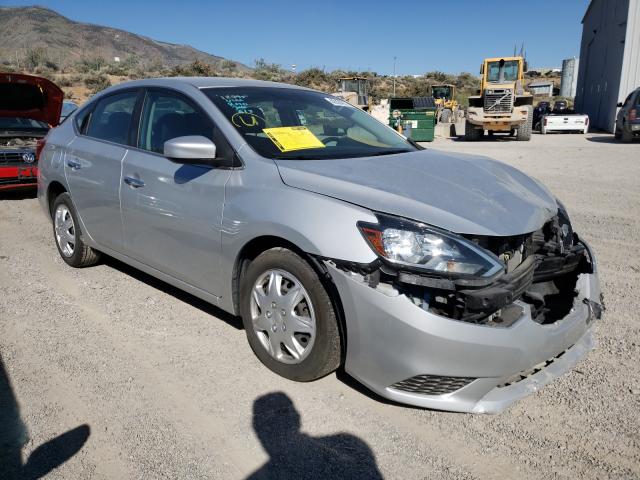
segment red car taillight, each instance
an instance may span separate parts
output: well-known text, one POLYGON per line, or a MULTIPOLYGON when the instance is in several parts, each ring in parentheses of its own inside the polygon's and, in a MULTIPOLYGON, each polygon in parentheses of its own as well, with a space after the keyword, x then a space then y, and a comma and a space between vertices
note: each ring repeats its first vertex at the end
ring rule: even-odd
POLYGON ((634 108, 629 111, 629 120, 631 121, 635 121, 637 118, 637 110, 634 108))
POLYGON ((45 138, 39 139, 37 140, 36 147, 35 158, 36 156, 36 161, 39 160, 41 154, 45 146, 46 142, 46 136, 45 138))
POLYGON ((544 121, 544 126, 547 126, 547 119, 545 116, 544 121))

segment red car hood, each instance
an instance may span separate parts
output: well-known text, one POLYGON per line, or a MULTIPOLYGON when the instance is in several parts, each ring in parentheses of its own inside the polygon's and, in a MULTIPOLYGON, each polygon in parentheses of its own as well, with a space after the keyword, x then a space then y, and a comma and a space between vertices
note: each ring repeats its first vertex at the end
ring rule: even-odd
POLYGON ((63 91, 51 81, 44 78, 29 75, 9 73, 0 73, 0 117, 17 117, 28 118, 45 122, 52 127, 58 125, 64 96, 63 91))

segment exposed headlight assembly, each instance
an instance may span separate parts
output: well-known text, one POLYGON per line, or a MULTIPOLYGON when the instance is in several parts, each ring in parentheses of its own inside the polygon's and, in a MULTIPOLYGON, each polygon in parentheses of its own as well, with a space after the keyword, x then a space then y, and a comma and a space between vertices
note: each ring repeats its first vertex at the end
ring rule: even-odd
POLYGON ((379 224, 359 222, 358 227, 373 250, 384 259, 393 264, 403 265, 434 274, 450 276, 472 276, 491 277, 504 269, 505 265, 493 254, 479 247, 472 242, 450 233, 424 224, 401 218, 377 213, 379 224))

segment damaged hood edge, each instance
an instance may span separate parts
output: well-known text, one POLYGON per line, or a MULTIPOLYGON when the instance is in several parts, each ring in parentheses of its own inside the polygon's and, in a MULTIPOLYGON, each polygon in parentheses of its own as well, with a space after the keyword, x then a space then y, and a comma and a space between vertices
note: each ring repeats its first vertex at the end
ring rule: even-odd
POLYGON ((526 234, 537 230, 557 212, 556 200, 546 187, 518 170, 505 164, 483 157, 424 150, 406 154, 350 159, 328 160, 274 160, 286 185, 331 197, 366 208, 419 221, 460 234, 495 236, 508 236, 526 234))

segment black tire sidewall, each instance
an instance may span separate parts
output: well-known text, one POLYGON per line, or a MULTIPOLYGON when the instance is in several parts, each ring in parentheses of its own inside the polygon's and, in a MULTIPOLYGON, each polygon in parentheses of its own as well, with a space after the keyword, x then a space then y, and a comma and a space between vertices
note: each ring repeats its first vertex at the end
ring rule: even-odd
POLYGON ((81 266, 84 255, 85 246, 81 238, 82 237, 77 214, 73 203, 69 194, 65 192, 59 195, 53 203, 52 212, 52 218, 54 241, 57 249, 62 259, 69 265, 73 267, 77 267, 81 266), (73 255, 68 257, 63 254, 56 239, 55 222, 55 216, 57 208, 63 203, 68 209, 72 217, 74 224, 74 230, 76 242, 73 255))
POLYGON ((337 319, 331 299, 315 271, 305 260, 292 251, 280 247, 262 252, 249 266, 240 281, 240 311, 249 344, 260 361, 271 370, 279 375, 294 381, 311 381, 331 373, 340 365, 340 340, 337 319), (277 361, 266 351, 253 328, 250 310, 250 301, 251 291, 256 280, 269 269, 278 269, 292 274, 300 281, 308 293, 314 309, 316 324, 316 337, 311 351, 303 361, 297 364, 287 364, 277 361))

